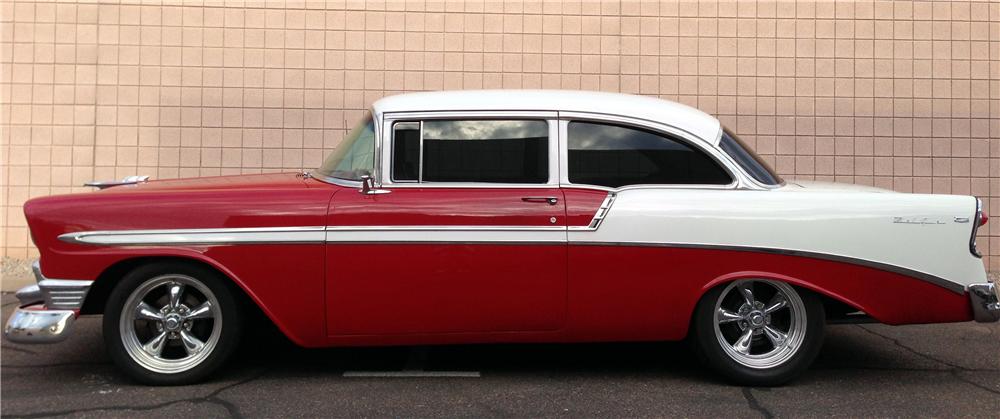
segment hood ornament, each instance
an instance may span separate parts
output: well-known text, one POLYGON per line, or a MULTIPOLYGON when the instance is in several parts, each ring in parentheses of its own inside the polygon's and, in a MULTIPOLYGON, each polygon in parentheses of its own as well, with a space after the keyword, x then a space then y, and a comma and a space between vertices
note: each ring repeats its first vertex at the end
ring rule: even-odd
POLYGON ((147 182, 150 177, 146 175, 132 175, 134 176, 129 176, 117 181, 112 180, 110 181, 94 181, 86 182, 83 186, 95 187, 101 190, 112 187, 126 185, 132 185, 147 182))

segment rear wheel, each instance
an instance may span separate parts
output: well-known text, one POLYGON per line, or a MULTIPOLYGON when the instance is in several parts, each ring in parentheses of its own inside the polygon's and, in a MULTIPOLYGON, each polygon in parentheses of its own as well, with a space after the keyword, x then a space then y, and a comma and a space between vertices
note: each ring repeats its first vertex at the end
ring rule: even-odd
POLYGON ((110 355, 117 365, 137 381, 157 385, 187 384, 199 381, 222 365, 238 344, 241 327, 239 308, 225 279, 209 269, 181 263, 165 262, 142 266, 127 275, 112 292, 107 302, 103 325, 106 344, 110 355))
POLYGON ((822 304, 816 296, 807 291, 798 289, 783 282, 759 279, 744 279, 715 288, 704 296, 697 306, 694 321, 695 342, 701 354, 708 364, 734 382, 745 385, 778 385, 797 377, 813 362, 822 344, 825 321, 822 304))

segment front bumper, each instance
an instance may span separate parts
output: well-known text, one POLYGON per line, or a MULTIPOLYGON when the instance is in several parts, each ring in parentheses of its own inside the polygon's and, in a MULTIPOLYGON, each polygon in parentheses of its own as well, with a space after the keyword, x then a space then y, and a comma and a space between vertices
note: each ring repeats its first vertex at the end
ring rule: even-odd
POLYGON ((19 306, 9 318, 4 329, 4 337, 11 342, 22 343, 54 343, 67 339, 88 291, 93 281, 50 279, 46 278, 41 274, 40 265, 36 261, 32 266, 37 283, 20 289, 16 295, 20 302, 19 306))
POLYGON ((1000 288, 993 283, 970 284, 968 288, 975 321, 980 322, 995 322, 1000 320, 1000 288))

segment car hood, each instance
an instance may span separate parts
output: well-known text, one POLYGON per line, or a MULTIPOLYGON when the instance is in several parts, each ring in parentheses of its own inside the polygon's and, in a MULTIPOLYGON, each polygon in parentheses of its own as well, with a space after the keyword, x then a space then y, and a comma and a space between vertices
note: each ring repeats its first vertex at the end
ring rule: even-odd
POLYGON ((792 181, 787 181, 785 185, 778 190, 789 192, 803 191, 814 192, 859 192, 882 193, 895 193, 893 191, 886 189, 862 185, 829 182, 813 181, 805 181, 796 180, 792 181))
POLYGON ((107 188, 101 193, 144 192, 177 191, 229 190, 238 189, 264 189, 268 190, 283 189, 296 189, 308 187, 300 172, 253 174, 158 180, 153 180, 133 185, 124 185, 107 188))

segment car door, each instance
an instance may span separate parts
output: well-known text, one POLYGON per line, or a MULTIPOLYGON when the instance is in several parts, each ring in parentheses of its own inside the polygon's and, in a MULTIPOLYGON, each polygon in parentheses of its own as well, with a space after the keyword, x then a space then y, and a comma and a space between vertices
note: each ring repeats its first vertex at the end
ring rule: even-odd
POLYGON ((327 327, 330 335, 378 335, 557 330, 563 326, 566 308, 566 213, 563 194, 559 188, 554 123, 540 116, 488 119, 476 115, 463 117, 408 119, 386 119, 383 132, 380 186, 366 193, 343 190, 334 196, 328 218, 327 249, 327 327))

